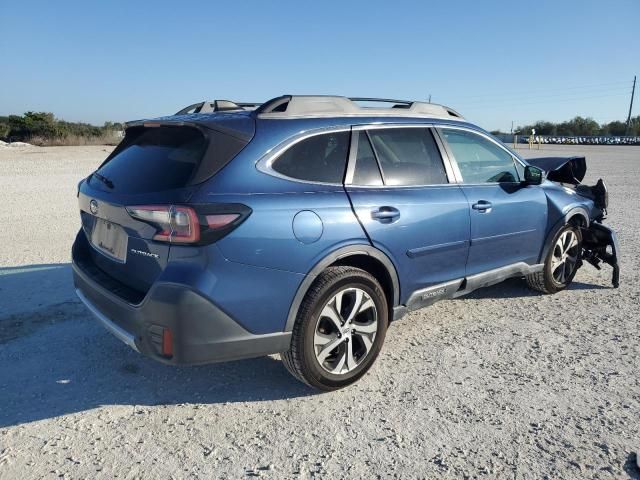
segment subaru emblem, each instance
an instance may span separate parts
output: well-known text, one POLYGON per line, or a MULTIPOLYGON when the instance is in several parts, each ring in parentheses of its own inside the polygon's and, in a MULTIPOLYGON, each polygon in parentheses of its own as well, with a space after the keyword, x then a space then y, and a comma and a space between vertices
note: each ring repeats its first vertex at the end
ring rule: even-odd
POLYGON ((92 214, 96 215, 98 211, 98 202, 94 199, 93 198, 90 202, 90 210, 92 214))

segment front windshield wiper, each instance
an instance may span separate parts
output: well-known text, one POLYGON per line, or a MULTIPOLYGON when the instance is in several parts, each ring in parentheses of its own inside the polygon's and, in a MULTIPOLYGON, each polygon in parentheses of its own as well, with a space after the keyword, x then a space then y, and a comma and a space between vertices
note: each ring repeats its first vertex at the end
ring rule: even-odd
POLYGON ((108 187, 108 188, 113 189, 114 185, 112 181, 106 177, 94 171, 93 176, 94 176, 108 187))

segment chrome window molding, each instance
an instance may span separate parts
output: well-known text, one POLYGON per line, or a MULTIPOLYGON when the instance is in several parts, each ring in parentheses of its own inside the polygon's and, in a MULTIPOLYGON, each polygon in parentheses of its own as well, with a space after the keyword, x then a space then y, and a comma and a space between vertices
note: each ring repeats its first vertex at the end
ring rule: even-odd
POLYGON ((493 186, 507 183, 516 184, 520 182, 489 182, 474 184, 464 182, 455 158, 441 133, 441 129, 454 129, 466 131, 481 136, 506 152, 524 168, 526 165, 521 159, 508 149, 487 135, 475 129, 457 125, 444 125, 433 122, 417 123, 399 123, 389 124, 381 122, 379 123, 325 127, 303 131, 287 139, 271 149, 256 162, 256 168, 263 173, 289 181, 305 184, 340 187, 346 184, 350 187, 368 189, 405 189, 431 187, 473 186, 493 186), (441 156, 449 184, 403 185, 357 185, 352 183, 355 171, 358 143, 358 135, 352 135, 361 131, 377 129, 391 129, 394 128, 430 128, 441 156), (333 183, 305 180, 287 176, 273 170, 273 163, 287 150, 296 144, 308 138, 319 135, 338 132, 352 132, 348 152, 347 165, 344 183, 333 183))
MULTIPOLYGON (((348 163, 347 172, 345 179, 345 185, 356 188, 387 190, 388 189, 406 189, 432 187, 449 187, 458 185, 453 166, 445 152, 441 141, 432 122, 427 123, 393 124, 380 123, 356 125, 352 127, 351 145, 348 163), (385 129, 396 129, 398 128, 419 128, 430 129, 441 157, 447 178, 448 183, 429 184, 417 185, 361 185, 353 183, 353 178, 355 171, 357 159, 358 144, 359 132, 372 130, 385 129)), ((377 153, 373 144, 369 138, 370 143, 378 165, 384 183, 384 174, 380 166, 377 153)))
MULTIPOLYGON (((289 181, 306 184, 330 186, 336 186, 343 187, 343 182, 336 183, 313 181, 306 180, 287 176, 276 171, 273 167, 274 162, 286 151, 298 143, 311 137, 325 134, 343 132, 351 132, 351 126, 339 126, 337 127, 325 127, 303 131, 294 136, 290 137, 271 149, 256 162, 256 168, 263 173, 289 181)), ((350 150, 348 154, 350 157, 350 150)))

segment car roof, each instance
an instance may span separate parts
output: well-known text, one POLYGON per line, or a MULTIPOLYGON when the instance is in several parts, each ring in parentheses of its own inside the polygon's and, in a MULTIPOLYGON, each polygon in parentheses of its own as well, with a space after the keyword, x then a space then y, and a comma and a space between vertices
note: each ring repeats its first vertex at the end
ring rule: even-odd
POLYGON ((199 102, 188 106, 179 111, 174 115, 179 116, 191 114, 206 115, 217 113, 250 112, 259 118, 278 118, 283 119, 341 117, 347 116, 414 117, 438 118, 464 120, 461 114, 449 107, 443 105, 427 102, 366 97, 351 97, 324 95, 283 95, 261 103, 245 103, 226 100, 216 100, 199 102))
POLYGON ((257 107, 255 111, 259 118, 279 118, 283 119, 298 118, 343 117, 370 117, 374 116, 385 117, 420 117, 465 120, 460 114, 451 108, 441 105, 424 102, 361 97, 348 98, 341 96, 307 95, 285 95, 273 99, 257 107), (377 106, 366 106, 367 102, 377 106))
POLYGON ((243 103, 226 100, 215 100, 196 103, 182 109, 174 115, 128 122, 127 127, 143 125, 164 124, 198 125, 236 135, 240 132, 248 137, 253 136, 255 122, 275 121, 287 123, 294 128, 324 128, 332 126, 358 125, 371 123, 392 124, 419 123, 435 123, 443 125, 463 125, 485 132, 481 128, 467 122, 461 114, 447 106, 425 102, 361 97, 350 98, 341 96, 317 95, 284 95, 262 103, 243 103), (376 104, 369 107, 365 104, 376 104))

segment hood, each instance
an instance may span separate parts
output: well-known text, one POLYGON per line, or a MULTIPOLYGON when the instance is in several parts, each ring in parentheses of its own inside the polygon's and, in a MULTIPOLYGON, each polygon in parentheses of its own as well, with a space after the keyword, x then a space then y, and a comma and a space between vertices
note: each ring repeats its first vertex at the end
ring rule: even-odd
POLYGON ((583 156, 575 156, 573 157, 546 157, 527 159, 528 163, 545 171, 549 180, 561 183, 567 183, 577 185, 584 179, 586 172, 586 158, 583 156))

